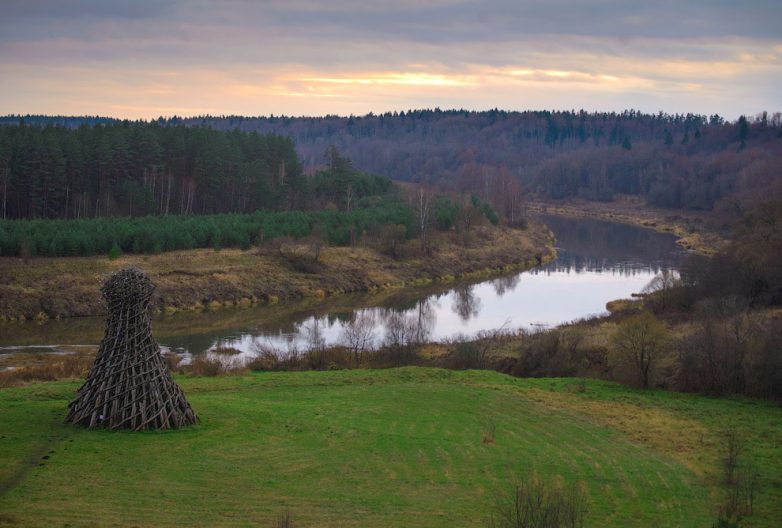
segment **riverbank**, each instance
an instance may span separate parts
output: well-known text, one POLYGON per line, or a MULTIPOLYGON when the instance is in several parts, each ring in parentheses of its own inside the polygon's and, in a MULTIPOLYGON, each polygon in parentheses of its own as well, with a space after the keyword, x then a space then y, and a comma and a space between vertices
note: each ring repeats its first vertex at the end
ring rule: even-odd
POLYGON ((561 215, 559 216, 593 218, 634 225, 672 234, 678 238, 677 243, 686 249, 707 256, 713 255, 726 245, 726 239, 708 227, 708 213, 690 211, 661 209, 650 207, 638 198, 629 196, 619 198, 612 202, 594 202, 574 199, 561 201, 531 201, 526 204, 528 211, 540 214, 561 215))
POLYGON ((227 307, 247 307, 261 303, 273 304, 287 300, 338 295, 351 292, 376 292, 461 279, 478 278, 528 269, 554 258, 552 235, 545 226, 532 222, 526 230, 497 227, 480 227, 473 236, 474 243, 464 246, 446 233, 434 242, 434 250, 426 257, 415 250, 416 241, 409 241, 409 248, 402 248, 403 258, 395 259, 369 247, 337 247, 323 248, 316 263, 306 248, 291 248, 286 253, 276 248, 177 251, 158 255, 126 255, 113 260, 103 257, 36 258, 25 262, 18 258, 0 258, 0 321, 13 321, 99 315, 104 312, 99 289, 103 277, 124 266, 135 265, 148 272, 157 287, 152 303, 153 313, 212 310, 227 307))

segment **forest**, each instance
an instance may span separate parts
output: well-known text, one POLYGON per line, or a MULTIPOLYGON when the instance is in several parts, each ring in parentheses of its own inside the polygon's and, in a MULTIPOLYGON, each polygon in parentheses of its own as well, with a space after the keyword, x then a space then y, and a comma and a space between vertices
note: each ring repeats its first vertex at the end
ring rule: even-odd
POLYGON ((351 200, 385 185, 370 173, 435 186, 444 191, 475 194, 509 218, 522 191, 551 199, 575 197, 608 202, 620 194, 638 195, 653 206, 699 210, 728 209, 756 201, 775 181, 776 170, 782 163, 782 116, 768 113, 728 121, 718 115, 645 114, 631 110, 620 113, 552 112, 463 111, 434 109, 360 116, 290 117, 205 116, 196 118, 163 118, 150 122, 132 122, 92 117, 4 116, 0 123, 0 161, 4 218, 78 218, 88 216, 241 212, 307 209, 330 202, 345 210, 351 200), (336 188, 317 188, 310 176, 345 162, 363 182, 346 182, 344 170, 336 188))
POLYGON ((496 110, 477 112, 435 109, 350 117, 284 118, 205 117, 182 120, 190 124, 207 124, 215 128, 253 130, 278 133, 293 139, 305 164, 317 163, 319 153, 329 144, 334 144, 364 170, 385 174, 395 179, 440 184, 452 190, 476 192, 485 200, 502 193, 503 180, 509 176, 522 183, 526 190, 550 198, 580 197, 589 200, 610 201, 618 194, 639 195, 651 205, 660 207, 711 210, 722 198, 751 195, 755 189, 767 187, 782 159, 782 117, 779 113, 742 116, 731 123, 718 115, 646 114, 631 110, 618 113, 559 112, 539 111, 511 112, 496 110))
MULTIPOLYGON (((333 145, 363 171, 386 175, 393 179, 437 185, 450 191, 475 193, 499 210, 509 182, 520 182, 526 191, 554 199, 573 197, 610 202, 618 194, 638 195, 654 206, 708 211, 736 200, 742 203, 758 199, 758 189, 766 189, 774 180, 775 171, 782 163, 782 118, 779 113, 744 116, 730 122, 718 115, 646 114, 631 110, 619 113, 527 111, 523 112, 447 110, 434 109, 355 116, 296 117, 276 116, 263 117, 217 116, 158 119, 158 127, 185 125, 192 128, 280 135, 292 141, 306 172, 312 172, 327 163, 322 154, 333 145)), ((7 116, 0 119, 1 124, 16 125, 23 119, 29 125, 79 128, 120 123, 96 117, 7 116)), ((267 160, 263 168, 280 169, 274 158, 267 160)), ((232 177, 226 191, 240 185, 241 178, 232 177)), ((298 168, 290 164, 287 169, 295 180, 298 168)), ((295 194, 286 203, 295 206, 300 199, 295 194)), ((174 151, 163 141, 163 156, 174 151)), ((0 161, 8 167, 8 153, 0 161)), ((230 199, 223 205, 235 206, 230 199)), ((208 211, 206 203, 199 208, 208 211)))
POLYGON ((383 194, 391 188, 390 179, 357 171, 336 149, 324 150, 321 174, 304 174, 291 139, 277 135, 236 131, 222 132, 206 127, 191 127, 143 123, 115 122, 94 126, 82 125, 74 129, 57 126, 27 126, 22 118, 17 125, 0 127, 0 167, 3 218, 88 218, 106 216, 143 216, 147 215, 239 213, 259 210, 278 211, 318 209, 330 206, 347 212, 356 201, 366 196, 383 194))
POLYGON ((429 223, 442 230, 450 229, 458 220, 468 228, 476 216, 496 224, 500 220, 491 205, 477 197, 438 196, 431 190, 423 190, 416 201, 414 189, 399 189, 389 178, 360 171, 333 146, 323 150, 322 163, 304 172, 291 139, 276 135, 170 124, 117 122, 83 123, 75 128, 53 124, 28 125, 23 118, 15 125, 0 127, 0 173, 2 177, 3 217, 0 221, 0 255, 55 256, 160 252, 206 247, 248 247, 282 237, 299 238, 315 234, 326 243, 339 245, 354 244, 362 234, 404 239, 419 236, 424 244, 429 223), (414 228, 415 215, 426 215, 426 222, 414 228))
MULTIPOLYGON (((731 122, 717 115, 569 112, 441 111, 437 109, 361 116, 319 118, 211 116, 130 122, 97 117, 8 116, 0 118, 0 178, 3 222, 15 219, 35 220, 29 224, 3 223, 0 229, 1 254, 84 255, 108 252, 115 243, 126 253, 224 245, 242 247, 257 242, 268 217, 255 211, 281 213, 327 211, 352 214, 353 210, 391 203, 415 205, 391 180, 407 181, 453 200, 453 207, 484 208, 484 215, 496 223, 500 216, 513 224, 523 220, 522 201, 531 197, 550 199, 575 198, 609 202, 619 195, 636 195, 655 207, 712 211, 727 231, 761 200, 782 191, 777 172, 782 163, 782 116, 765 113, 731 122), (44 229, 41 219, 76 221, 112 216, 128 218, 110 230, 107 224, 55 223, 44 229), (215 216, 199 221, 181 219, 160 223, 131 219, 149 216, 234 215, 241 217, 215 216), (193 226, 176 241, 163 231, 173 224, 193 226)), ((309 217, 298 227, 285 230, 268 229, 272 236, 289 236, 310 231, 315 224, 344 225, 328 232, 328 239, 340 244, 367 229, 368 223, 358 219, 323 222, 309 217)), ((449 209, 442 204, 434 216, 442 217, 449 209)), ((453 224, 456 212, 438 223, 453 224)), ((415 236, 412 227, 406 227, 406 237, 415 236)))

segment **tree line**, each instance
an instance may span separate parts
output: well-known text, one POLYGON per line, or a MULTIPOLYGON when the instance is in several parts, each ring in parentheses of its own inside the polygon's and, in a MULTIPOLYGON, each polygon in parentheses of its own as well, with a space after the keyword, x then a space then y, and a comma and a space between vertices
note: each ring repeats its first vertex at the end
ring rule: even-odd
POLYGON ((334 116, 306 118, 278 117, 208 116, 172 119, 177 123, 228 130, 236 129, 281 134, 294 140, 304 166, 318 166, 322 150, 333 144, 363 170, 388 175, 394 179, 438 185, 445 190, 476 194, 499 210, 507 179, 521 183, 528 191, 553 199, 574 197, 607 202, 622 194, 638 195, 658 207, 708 210, 735 198, 747 199, 754 191, 779 178, 778 168, 782 162, 782 114, 766 112, 729 121, 718 115, 647 113, 630 110, 622 112, 550 111, 512 112, 497 110, 479 112, 436 109, 342 117, 334 116))
MULTIPOLYGON (((381 196, 366 196, 350 199, 348 193, 335 195, 353 203, 347 209, 325 208, 314 211, 257 211, 253 213, 230 213, 206 215, 180 215, 132 217, 106 217, 67 219, 32 219, 0 220, 0 256, 37 257, 108 255, 117 256, 123 253, 150 254, 198 248, 242 248, 272 244, 282 238, 300 239, 307 237, 316 239, 318 247, 323 244, 342 246, 357 244, 363 235, 371 238, 381 250, 397 258, 399 246, 409 239, 419 238, 422 250, 431 251, 430 230, 453 231, 466 243, 472 236, 472 228, 482 222, 499 223, 499 215, 487 204, 474 195, 470 198, 437 194, 428 189, 414 188, 404 193, 391 191, 381 196)), ((328 178, 320 173, 317 185, 324 185, 328 178)), ((327 184, 340 189, 338 181, 327 184)), ((354 193, 363 194, 358 188, 354 193)))
POLYGON ((376 230, 385 225, 400 226, 402 239, 414 235, 412 210, 400 200, 370 207, 359 207, 348 213, 339 211, 260 211, 246 214, 238 213, 207 215, 171 215, 164 217, 105 217, 86 219, 45 219, 0 221, 0 256, 84 256, 113 253, 156 253, 197 248, 223 248, 234 247, 248 249, 253 245, 261 245, 280 237, 301 238, 316 233, 327 243, 346 246, 351 241, 351 234, 376 230))
MULTIPOLYGON (((512 215, 522 189, 551 199, 577 197, 607 202, 622 194, 636 195, 659 207, 711 210, 737 200, 746 202, 759 190, 779 179, 777 168, 782 160, 782 115, 765 113, 729 121, 717 115, 626 112, 544 111, 511 112, 494 110, 480 112, 436 109, 355 116, 291 117, 207 116, 159 119, 150 123, 130 123, 96 117, 14 116, 0 117, 0 123, 15 129, 23 119, 28 128, 87 129, 98 135, 120 128, 150 128, 160 136, 189 134, 179 129, 195 129, 194 137, 183 142, 201 154, 182 165, 171 165, 173 193, 169 201, 168 161, 182 158, 171 141, 160 140, 165 167, 159 168, 136 168, 134 181, 146 182, 157 208, 146 205, 143 213, 172 211, 204 213, 253 210, 257 208, 280 210, 310 207, 315 191, 301 176, 334 166, 326 153, 333 145, 361 171, 387 175, 393 179, 435 186, 444 191, 475 194, 506 216, 512 215), (227 148, 207 131, 222 130, 227 143, 241 148, 227 148), (198 149, 196 136, 209 136, 210 150, 198 149), (248 147, 264 141, 285 143, 278 148, 248 147), (188 193, 190 179, 195 179, 191 208, 188 193), (220 191, 220 199, 212 200, 207 193, 220 191), (221 161, 211 165, 205 161, 216 157, 221 161), (293 159, 293 144, 301 162, 293 159), (260 157, 258 165, 245 166, 260 157)), ((97 185, 86 200, 91 216, 106 214, 112 204, 97 185)), ((87 156, 85 162, 97 182, 106 157, 87 156)), ((45 216, 38 204, 13 217, 45 216)), ((71 214, 83 215, 85 206, 70 204, 71 214)), ((138 140, 127 143, 131 153, 140 152, 138 140)), ((120 213, 132 215, 127 198, 120 213)), ((349 203, 344 193, 336 201, 343 207, 349 203)), ((12 173, 18 174, 18 160, 12 173)))
POLYGON ((249 213, 257 210, 282 211, 317 209, 330 206, 347 211, 362 197, 384 194, 392 188, 388 178, 360 172, 334 148, 328 150, 328 164, 310 174, 304 173, 291 139, 277 135, 237 131, 219 131, 212 128, 140 122, 102 122, 92 126, 83 124, 75 128, 51 125, 29 126, 22 117, 14 126, 0 126, 0 194, 3 218, 91 218, 105 216, 126 216, 249 213))

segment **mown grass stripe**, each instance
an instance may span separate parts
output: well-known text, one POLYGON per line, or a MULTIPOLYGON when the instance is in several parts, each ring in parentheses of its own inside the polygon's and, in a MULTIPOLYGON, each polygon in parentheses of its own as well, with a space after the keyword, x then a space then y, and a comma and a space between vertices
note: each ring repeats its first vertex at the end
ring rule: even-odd
MULTIPOLYGON (((597 424, 587 415, 528 398, 519 390, 539 383, 533 380, 516 380, 494 373, 457 373, 427 369, 396 369, 388 371, 266 374, 214 379, 184 378, 179 381, 204 422, 198 427, 177 432, 133 434, 70 429, 72 437, 57 448, 51 459, 0 500, 0 509, 21 524, 42 527, 56 522, 170 526, 185 524, 234 525, 271 524, 279 512, 288 508, 301 526, 471 526, 485 524, 498 494, 508 490, 513 480, 534 471, 547 480, 584 481, 589 498, 590 526, 660 526, 709 525, 712 505, 709 489, 692 472, 670 458, 628 440, 625 435, 597 424), (497 422, 494 443, 483 442, 490 421, 497 422)), ((22 443, 51 434, 40 419, 62 413, 75 384, 53 383, 0 391, 0 454, 12 459, 25 451, 22 443)))

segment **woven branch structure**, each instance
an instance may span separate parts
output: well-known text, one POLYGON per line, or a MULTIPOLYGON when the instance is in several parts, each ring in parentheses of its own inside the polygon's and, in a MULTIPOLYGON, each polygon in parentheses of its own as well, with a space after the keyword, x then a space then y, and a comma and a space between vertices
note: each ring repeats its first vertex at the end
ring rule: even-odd
POLYGON ((102 293, 108 305, 108 315, 105 334, 102 340, 94 363, 76 397, 70 404, 66 421, 92 428, 130 429, 134 430, 179 428, 197 423, 198 419, 180 388, 173 379, 156 343, 152 337, 148 305, 155 287, 147 275, 135 268, 125 268, 111 275, 103 284, 102 293))

